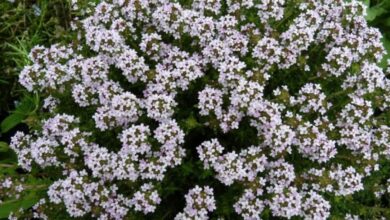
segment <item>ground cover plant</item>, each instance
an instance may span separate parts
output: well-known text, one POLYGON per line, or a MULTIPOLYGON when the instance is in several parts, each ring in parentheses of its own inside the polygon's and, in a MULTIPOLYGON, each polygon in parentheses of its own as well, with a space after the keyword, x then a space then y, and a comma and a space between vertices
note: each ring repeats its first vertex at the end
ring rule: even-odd
MULTIPOLYGON (((18 93, 21 98, 15 112, 2 121, 2 131, 7 132, 22 120, 29 127, 14 132, 9 142, 2 142, 2 170, 0 190, 0 217, 14 219, 257 219, 390 219, 390 83, 385 50, 388 45, 379 30, 367 24, 387 26, 378 20, 387 13, 387 3, 332 0, 222 1, 209 0, 177 1, 122 0, 78 1, 64 2, 62 13, 54 14, 60 19, 58 26, 37 38, 53 40, 32 43, 31 47, 9 47, 24 55, 21 63, 13 61, 16 66, 21 67, 18 82, 24 90, 18 93), (61 29, 64 35, 53 38, 51 34, 61 29)), ((39 18, 51 19, 42 15, 37 3, 29 9, 39 18)), ((44 12, 59 5, 47 5, 44 12)), ((36 29, 46 27, 41 20, 36 29)), ((11 1, 3 7, 13 7, 11 1)))

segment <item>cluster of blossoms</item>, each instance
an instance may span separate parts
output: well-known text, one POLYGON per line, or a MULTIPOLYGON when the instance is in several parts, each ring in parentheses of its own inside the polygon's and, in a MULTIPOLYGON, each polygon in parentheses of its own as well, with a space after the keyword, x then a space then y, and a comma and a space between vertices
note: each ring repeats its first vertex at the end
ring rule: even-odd
POLYGON ((10 199, 19 199, 21 195, 21 194, 25 188, 21 182, 23 182, 23 180, 15 180, 10 177, 4 177, 0 179, 0 206, 3 201, 10 199))
POLYGON ((183 212, 176 215, 175 219, 180 220, 193 219, 197 219, 201 220, 208 219, 208 213, 214 211, 216 208, 214 196, 213 189, 207 186, 203 187, 196 186, 192 189, 185 195, 186 205, 183 212))
MULTIPOLYGON (((347 196, 364 189, 363 179, 379 169, 379 158, 390 159, 390 127, 374 113, 388 110, 390 103, 390 81, 383 70, 376 65, 385 55, 378 30, 368 27, 364 19, 365 6, 356 1, 311 0, 300 2, 286 0, 238 1, 226 0, 226 9, 219 0, 193 0, 190 5, 167 0, 141 1, 105 0, 81 10, 78 1, 73 1, 73 10, 81 12, 72 25, 78 36, 77 42, 68 45, 56 44, 48 48, 37 46, 30 53, 31 65, 24 68, 20 75, 20 82, 27 90, 38 92, 45 97, 40 128, 28 134, 19 132, 12 138, 11 147, 17 154, 20 167, 28 171, 38 167, 42 168, 55 167, 61 170, 63 177, 49 186, 47 203, 63 205, 71 217, 92 216, 101 219, 124 219, 131 212, 153 213, 162 201, 159 195, 166 172, 177 167, 186 159, 185 132, 179 125, 181 101, 178 94, 197 94, 197 106, 191 110, 206 127, 211 128, 219 134, 232 134, 247 122, 256 134, 248 147, 236 151, 216 138, 203 141, 197 148, 198 157, 203 163, 205 170, 210 170, 218 181, 227 186, 238 184, 245 189, 233 205, 234 211, 244 219, 259 219, 264 209, 270 210, 272 216, 290 218, 298 216, 307 219, 327 219, 331 213, 329 196, 347 196), (296 168, 301 160, 314 166, 296 168), (347 165, 339 162, 345 157, 354 160, 347 165), (202 84, 201 88, 191 86, 195 83, 202 84), (339 102, 338 95, 348 101, 339 102)), ((174 219, 206 219, 217 208, 212 187, 195 187, 188 192, 184 209, 174 219)))

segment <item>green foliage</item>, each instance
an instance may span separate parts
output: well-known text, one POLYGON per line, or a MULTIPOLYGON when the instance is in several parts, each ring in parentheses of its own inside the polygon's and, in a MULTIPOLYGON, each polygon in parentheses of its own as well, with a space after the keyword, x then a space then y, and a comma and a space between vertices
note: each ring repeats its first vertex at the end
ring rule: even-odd
POLYGON ((66 32, 70 25, 69 2, 60 0, 39 0, 35 1, 27 0, 17 0, 13 3, 6 0, 0 2, 0 101, 0 120, 4 120, 1 126, 1 132, 6 132, 21 122, 25 118, 25 114, 12 114, 9 118, 5 118, 14 107, 14 101, 24 99, 23 91, 18 84, 18 75, 24 66, 30 63, 28 56, 29 52, 33 46, 40 44, 47 46, 62 39, 69 37, 66 32))
POLYGON ((7 152, 9 149, 9 145, 5 142, 1 141, 0 144, 0 152, 7 152))
POLYGON ((22 186, 27 190, 17 198, 0 198, 2 201, 0 205, 0 219, 7 218, 11 212, 16 213, 20 208, 27 209, 34 205, 44 195, 48 185, 48 179, 36 178, 19 171, 15 154, 10 150, 8 145, 9 139, 16 127, 21 123, 26 123, 30 125, 34 125, 34 115, 40 104, 40 98, 38 94, 31 95, 27 93, 18 84, 18 75, 24 66, 30 63, 28 55, 32 47, 39 44, 47 46, 70 36, 65 33, 69 26, 70 17, 69 10, 69 2, 60 0, 17 0, 13 3, 6 0, 0 2, 0 118, 0 180, 9 177, 19 179, 24 179, 25 185, 22 186))
POLYGON ((388 0, 364 0, 363 2, 369 7, 367 11, 367 15, 366 18, 370 25, 379 28, 383 35, 383 37, 382 41, 386 50, 388 51, 388 54, 386 55, 381 63, 381 67, 385 68, 386 66, 387 68, 387 63, 386 61, 390 59, 390 1, 388 0))
POLYGON ((21 208, 26 209, 32 207, 33 205, 39 201, 39 197, 37 196, 35 191, 31 191, 29 194, 19 199, 11 200, 6 201, 0 204, 0 218, 7 218, 9 215, 9 213, 19 211, 17 210, 21 208))
POLYGON ((25 95, 19 104, 17 105, 15 110, 1 122, 0 127, 1 132, 4 133, 8 132, 10 130, 20 123, 25 119, 30 116, 31 116, 35 113, 39 106, 39 96, 40 95, 36 94, 32 97, 25 95))

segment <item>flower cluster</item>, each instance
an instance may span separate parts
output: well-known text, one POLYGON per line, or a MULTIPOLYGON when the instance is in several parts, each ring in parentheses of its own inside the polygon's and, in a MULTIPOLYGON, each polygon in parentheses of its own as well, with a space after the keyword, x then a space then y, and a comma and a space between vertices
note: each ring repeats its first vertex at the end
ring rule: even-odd
POLYGON ((22 180, 17 180, 13 179, 10 177, 2 177, 0 180, 0 196, 1 194, 0 201, 0 205, 6 200, 11 198, 14 199, 19 199, 21 194, 24 190, 25 188, 22 183, 24 181, 22 180))
MULTIPOLYGON (((369 27, 364 19, 366 7, 357 1, 328 0, 318 1, 263 0, 259 2, 250 0, 239 1, 195 0, 188 3, 166 0, 141 1, 103 0, 95 5, 83 6, 82 1, 72 0, 72 8, 79 15, 73 22, 72 27, 78 38, 70 44, 55 44, 47 48, 38 45, 30 51, 31 65, 25 67, 20 75, 19 82, 29 91, 39 92, 45 98, 38 116, 42 119, 29 134, 17 132, 9 145, 17 154, 20 167, 27 170, 55 168, 61 170, 61 178, 53 182, 49 188, 47 201, 41 203, 63 205, 71 217, 91 216, 101 219, 123 219, 135 213, 151 214, 163 203, 164 181, 168 172, 179 168, 184 160, 201 160, 205 172, 211 172, 220 185, 241 187, 242 192, 230 206, 244 219, 260 219, 264 209, 274 217, 316 219, 326 219, 332 214, 329 200, 333 196, 347 196, 364 189, 363 180, 379 169, 379 160, 390 158, 390 125, 377 116, 390 108, 390 81, 383 70, 377 64, 385 54, 378 30, 369 27), (205 139, 201 136, 196 151, 199 158, 187 158, 186 136, 195 127, 216 137, 205 139), (238 141, 243 132, 246 136, 243 149, 225 141, 227 135, 238 141), (195 123, 187 118, 191 114, 195 123)), ((186 205, 174 219, 207 219, 217 208, 212 184, 203 187, 195 186, 185 195, 186 205)))
POLYGON ((178 213, 174 219, 180 220, 191 219, 200 219, 198 220, 208 219, 208 213, 214 211, 216 208, 214 196, 213 189, 207 186, 203 187, 195 186, 194 188, 189 190, 189 191, 185 196, 186 201, 186 205, 183 213, 178 213))

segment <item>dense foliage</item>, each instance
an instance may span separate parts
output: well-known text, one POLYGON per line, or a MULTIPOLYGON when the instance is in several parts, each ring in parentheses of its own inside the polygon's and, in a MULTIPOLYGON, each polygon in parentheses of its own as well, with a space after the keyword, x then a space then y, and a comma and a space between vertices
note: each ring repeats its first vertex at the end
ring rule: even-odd
MULTIPOLYGON (((376 20, 386 14, 386 0, 366 10, 367 2, 333 0, 221 1, 210 0, 176 1, 122 0, 74 1, 63 4, 46 4, 43 8, 33 4, 29 10, 41 21, 31 20, 32 30, 37 37, 27 45, 18 39, 21 47, 8 42, 6 48, 17 51, 13 59, 4 59, 4 65, 20 67, 19 81, 25 92, 17 92, 22 98, 15 111, 1 123, 2 132, 7 133, 23 120, 29 129, 19 129, 8 142, 1 142, 0 148, 2 152, 0 195, 0 217, 56 219, 78 218, 121 219, 261 219, 287 218, 324 219, 390 218, 390 83, 385 47, 388 42, 377 29, 369 26, 367 21, 379 26, 387 24, 376 20), (44 22, 54 18, 41 15, 59 6, 65 9, 56 13, 55 29, 44 22), (64 35, 53 37, 60 29, 64 35)), ((8 10, 17 10, 7 16, 18 17, 17 9, 12 9, 14 2, 0 4, 8 10)), ((11 72, 1 82, 14 85, 11 72)), ((7 85, 5 94, 16 92, 7 85)))

